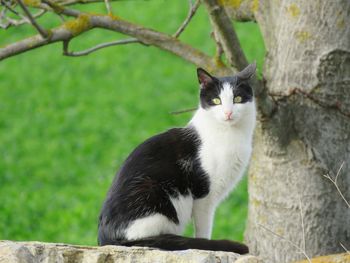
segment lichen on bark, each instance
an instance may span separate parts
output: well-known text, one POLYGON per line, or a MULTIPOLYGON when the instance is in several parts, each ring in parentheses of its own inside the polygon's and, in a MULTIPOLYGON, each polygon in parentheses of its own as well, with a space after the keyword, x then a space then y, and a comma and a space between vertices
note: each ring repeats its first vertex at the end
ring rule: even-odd
POLYGON ((73 36, 76 36, 85 31, 91 27, 90 20, 90 15, 86 14, 81 14, 75 19, 66 22, 61 26, 64 28, 68 30, 72 33, 73 36))

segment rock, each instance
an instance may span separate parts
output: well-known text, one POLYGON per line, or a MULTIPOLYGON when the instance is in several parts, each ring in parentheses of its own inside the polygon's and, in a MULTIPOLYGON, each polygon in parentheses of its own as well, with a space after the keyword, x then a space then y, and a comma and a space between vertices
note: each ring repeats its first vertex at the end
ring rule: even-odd
POLYGON ((172 252, 140 247, 104 246, 105 247, 82 246, 53 243, 0 241, 0 263, 78 263, 124 263, 128 262, 137 263, 159 263, 163 262, 170 263, 185 263, 189 262, 212 263, 263 263, 256 257, 248 255, 241 256, 237 254, 228 252, 218 252, 198 250, 194 250, 174 251, 172 252))
MULTIPOLYGON (((312 263, 350 263, 350 254, 348 251, 347 253, 337 254, 335 254, 323 256, 312 258, 312 263)), ((308 263, 308 260, 301 260, 303 261, 294 262, 297 263, 308 263)))

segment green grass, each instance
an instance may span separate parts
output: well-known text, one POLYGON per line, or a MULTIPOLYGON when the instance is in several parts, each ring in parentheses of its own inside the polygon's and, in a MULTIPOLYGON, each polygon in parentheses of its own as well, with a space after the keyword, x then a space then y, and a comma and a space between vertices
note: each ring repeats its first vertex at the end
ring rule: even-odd
MULTIPOLYGON (((61 56, 61 44, 54 44, 0 62, 0 239, 23 240, 35 240, 95 245, 98 214, 105 195, 117 169, 133 148, 150 136, 174 126, 184 126, 191 117, 190 113, 176 116, 170 115, 170 111, 196 106, 198 89, 194 66, 187 63, 181 59, 152 47, 135 45, 114 47, 101 50, 86 57, 70 58, 61 56)), ((123 1, 113 5, 119 15, 165 32, 174 32, 186 15, 187 1, 155 1, 123 1)), ((242 240, 247 210, 247 184, 245 179, 218 209, 212 237, 242 240)), ((210 37, 210 26, 205 10, 201 7, 193 22, 184 33, 181 39, 198 47, 209 54, 214 54, 215 48, 210 37)), ((264 49, 258 28, 253 24, 235 24, 241 42, 249 60, 257 60, 260 69, 263 61, 264 49)), ((80 50, 99 43, 115 39, 116 33, 95 30, 75 39, 71 49, 80 50)), ((0 46, 34 33, 33 29, 27 26, 6 31, 0 29, 0 46)), ((59 22, 52 18, 39 20, 45 26, 52 26, 59 22)), ((104 5, 95 5, 89 9, 104 12, 104 5)), ((185 232, 191 236, 191 227, 185 232)))

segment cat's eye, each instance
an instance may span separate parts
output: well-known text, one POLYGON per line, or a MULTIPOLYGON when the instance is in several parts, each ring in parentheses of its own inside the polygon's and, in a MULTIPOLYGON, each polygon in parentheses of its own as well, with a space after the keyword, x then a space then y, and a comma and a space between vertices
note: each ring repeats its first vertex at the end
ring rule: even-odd
POLYGON ((234 103, 241 103, 242 101, 242 97, 240 96, 236 96, 234 99, 234 103))
POLYGON ((212 102, 216 105, 217 105, 221 104, 221 100, 219 98, 216 98, 212 99, 212 102))

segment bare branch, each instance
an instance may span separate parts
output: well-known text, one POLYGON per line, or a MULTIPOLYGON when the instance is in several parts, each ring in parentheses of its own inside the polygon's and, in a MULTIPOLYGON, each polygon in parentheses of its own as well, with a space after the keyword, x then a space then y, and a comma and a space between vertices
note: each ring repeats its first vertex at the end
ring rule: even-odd
POLYGON ((26 17, 21 14, 15 10, 15 6, 16 5, 12 6, 6 1, 5 0, 1 0, 0 2, 4 7, 4 8, 1 13, 0 18, 0 19, 5 21, 6 19, 7 23, 5 24, 1 24, 1 27, 5 29, 9 28, 12 25, 16 25, 20 23, 21 22, 26 23, 30 23, 30 20, 26 17), (21 18, 20 20, 17 20, 6 16, 6 11, 8 11, 21 18))
POLYGON ((7 22, 9 23, 3 24, 5 23, 0 23, 0 28, 5 29, 5 30, 9 28, 11 24, 12 23, 7 22))
POLYGON ((186 18, 182 24, 178 29, 174 35, 173 33, 173 37, 178 38, 180 35, 185 29, 191 20, 192 18, 195 14, 197 10, 200 5, 200 0, 196 0, 195 4, 192 3, 192 0, 189 0, 189 10, 188 14, 186 18))
POLYGON ((169 113, 173 115, 178 115, 184 113, 191 112, 196 110, 198 109, 197 107, 195 108, 185 109, 183 110, 173 111, 169 113))
MULTIPOLYGON (((215 33, 220 44, 217 55, 213 59, 197 49, 178 41, 176 38, 171 36, 148 29, 132 24, 128 24, 128 22, 112 15, 108 16, 94 15, 71 9, 68 9, 61 5, 67 5, 73 3, 80 3, 80 0, 73 0, 59 1, 55 2, 51 0, 42 0, 42 2, 34 7, 48 11, 52 11, 59 15, 71 16, 78 18, 79 15, 84 14, 89 17, 89 22, 91 26, 89 30, 94 27, 98 27, 122 33, 130 36, 139 40, 143 43, 153 45, 181 57, 190 62, 203 67, 215 74, 220 75, 231 75, 232 71, 222 61, 220 56, 223 49, 231 65, 234 64, 235 58, 238 58, 237 69, 243 68, 247 63, 244 55, 241 49, 234 30, 228 17, 224 9, 218 5, 214 5, 215 8, 210 8, 210 5, 217 3, 217 0, 202 0, 209 3, 208 9, 212 19, 215 33), (220 27, 224 25, 223 30, 216 30, 215 27, 220 27), (218 6, 220 10, 215 10, 218 6), (142 34, 147 31, 146 35, 142 34)), ((262 113, 262 118, 270 116, 274 112, 276 104, 274 101, 267 93, 262 82, 253 78, 253 85, 258 108, 260 113, 262 113)), ((189 14, 177 33, 175 33, 178 37, 190 21, 199 5, 199 0, 197 0, 190 10, 189 14)), ((79 30, 78 34, 87 31, 88 30, 79 30)), ((63 24, 63 27, 71 22, 68 21, 63 24)), ((4 48, 0 51, 4 52, 4 48)))
POLYGON ((105 4, 108 14, 108 15, 112 15, 112 10, 111 5, 109 0, 104 0, 105 4))
MULTIPOLYGON (((125 34, 137 39, 141 42, 148 45, 152 45, 164 50, 172 53, 198 66, 205 67, 215 73, 223 75, 230 72, 229 68, 225 67, 217 67, 217 65, 213 59, 204 53, 193 47, 184 43, 173 37, 166 34, 149 29, 112 16, 104 15, 96 15, 85 13, 75 10, 69 10, 71 15, 78 15, 77 19, 68 21, 59 27, 51 30, 52 35, 50 39, 43 39, 38 36, 31 37, 9 45, 3 48, 0 48, 0 60, 31 50, 38 47, 60 41, 68 41, 84 32, 91 30, 93 28, 100 28, 125 34)), ((68 12, 65 8, 62 12, 68 12)))
POLYGON ((18 3, 23 10, 26 15, 30 21, 30 22, 33 26, 40 34, 43 38, 48 38, 49 36, 48 32, 39 25, 26 6, 22 1, 23 0, 17 0, 18 3))
MULTIPOLYGON (((7 29, 10 25, 10 23, 9 22, 5 23, 1 22, 5 20, 6 20, 6 13, 7 9, 5 8, 4 7, 1 11, 0 16, 0 27, 4 29, 7 29)), ((2 4, 1 0, 0 3, 2 4)))
POLYGON ((7 24, 3 23, 0 23, 0 28, 7 30, 5 29, 8 29, 11 25, 11 23, 9 22, 5 23, 7 24))
POLYGON ((343 166, 344 166, 345 162, 343 161, 340 167, 341 168, 339 168, 334 181, 335 181, 336 185, 337 184, 337 180, 341 170, 342 170, 343 166))
POLYGON ((305 250, 304 250, 298 246, 298 245, 282 236, 283 235, 279 235, 279 234, 274 232, 261 224, 258 223, 258 225, 268 232, 274 235, 287 242, 297 249, 299 252, 303 254, 308 261, 310 263, 312 263, 311 260, 306 253, 305 250))
POLYGON ((114 41, 106 43, 99 44, 94 47, 88 49, 83 51, 76 52, 68 51, 68 41, 65 41, 63 44, 63 54, 66 56, 72 56, 74 57, 87 55, 100 49, 112 46, 129 44, 134 43, 143 43, 137 39, 133 38, 129 38, 131 39, 126 39, 122 40, 114 41))
POLYGON ((202 52, 195 48, 182 42, 175 38, 166 34, 159 32, 137 25, 131 23, 120 19, 116 19, 112 17, 108 16, 91 16, 91 22, 94 26, 122 33, 136 38, 142 42, 146 44, 152 45, 172 53, 198 66, 203 66, 208 67, 209 70, 215 71, 216 70, 226 74, 230 71, 227 67, 223 67, 218 69, 216 64, 214 60, 202 52))
POLYGON ((224 53, 222 46, 217 36, 216 35, 215 31, 213 31, 211 35, 213 38, 215 42, 216 46, 216 51, 215 58, 218 64, 219 63, 223 63, 222 60, 222 56, 224 53))
POLYGON ((64 15, 74 17, 78 17, 81 13, 81 12, 76 10, 70 9, 67 8, 57 4, 54 2, 50 0, 43 0, 41 1, 47 5, 45 5, 41 4, 37 6, 40 8, 48 11, 52 11, 59 15, 64 15))
POLYGON ((223 3, 225 8, 228 14, 233 20, 243 22, 253 21, 254 22, 256 21, 255 17, 255 13, 258 11, 259 7, 259 1, 251 0, 242 0, 244 1, 240 1, 239 6, 227 5, 224 4, 225 2, 223 3))
POLYGON ((350 208, 350 204, 349 203, 344 196, 341 191, 337 183, 337 180, 341 170, 342 170, 344 163, 343 161, 336 175, 335 179, 332 179, 329 174, 325 175, 323 175, 324 177, 328 179, 333 183, 337 190, 340 195, 348 207, 349 208, 350 208))
POLYGON ((306 252, 305 230, 304 223, 303 214, 302 203, 300 195, 299 196, 299 208, 301 221, 302 231, 302 247, 298 246, 297 244, 274 232, 261 224, 257 224, 261 227, 267 231, 275 235, 285 241, 292 245, 293 247, 297 248, 297 250, 305 256, 308 261, 309 262, 311 263, 311 259, 308 256, 306 252))
POLYGON ((214 30, 216 35, 222 46, 227 58, 230 65, 239 71, 246 67, 248 64, 246 57, 242 50, 236 33, 232 25, 232 23, 225 10, 224 7, 219 4, 217 0, 203 0, 206 7, 214 30))
MULTIPOLYGON (((104 0, 55 0, 55 4, 56 3, 62 6, 66 6, 80 4, 84 5, 94 3, 102 3, 106 1, 104 0)), ((121 0, 109 0, 109 2, 116 2, 121 0)), ((146 0, 138 0, 141 1, 148 1, 146 0)))
MULTIPOLYGON (((223 49, 227 59, 231 66, 237 70, 241 70, 246 67, 248 63, 244 53, 241 48, 238 38, 234 29, 231 21, 226 12, 224 7, 220 4, 218 0, 203 0, 209 15, 213 28, 215 36, 220 43, 223 49)), ((267 94, 267 91, 263 83, 256 78, 252 78, 252 83, 254 88, 255 96, 257 99, 257 104, 259 111, 262 115, 262 117, 268 117, 272 115, 275 110, 276 105, 272 98, 267 94)))
MULTIPOLYGON (((8 18, 4 18, 8 21, 8 26, 7 28, 11 26, 18 26, 29 23, 31 22, 25 17, 19 20, 12 19, 7 17, 8 18)), ((41 10, 32 16, 35 18, 38 18, 45 14, 46 12, 45 10, 41 10)))
POLYGON ((17 42, 4 47, 5 48, 0 48, 0 61, 6 58, 37 48, 45 45, 72 38, 73 36, 71 32, 69 30, 61 28, 58 28, 51 31, 52 34, 50 39, 43 39, 40 35, 36 35, 32 37, 27 38, 17 42))
POLYGON ((342 247, 347 253, 348 254, 350 255, 350 251, 340 242, 339 242, 342 247))
POLYGON ((303 240, 302 238, 303 244, 303 250, 306 251, 306 246, 305 233, 304 222, 303 215, 302 204, 300 194, 299 197, 299 204, 300 214, 301 220, 302 230, 302 234, 303 240))
MULTIPOLYGON (((59 0, 54 2, 60 5, 65 6, 66 6, 78 4, 81 4, 86 5, 84 4, 99 3, 106 1, 104 0, 59 0)), ((118 1, 120 0, 110 0, 110 2, 118 1)))
POLYGON ((8 10, 14 14, 18 16, 23 16, 19 13, 6 2, 8 1, 2 0, 0 1, 2 5, 4 5, 6 9, 3 9, 5 10, 7 9, 8 10))

